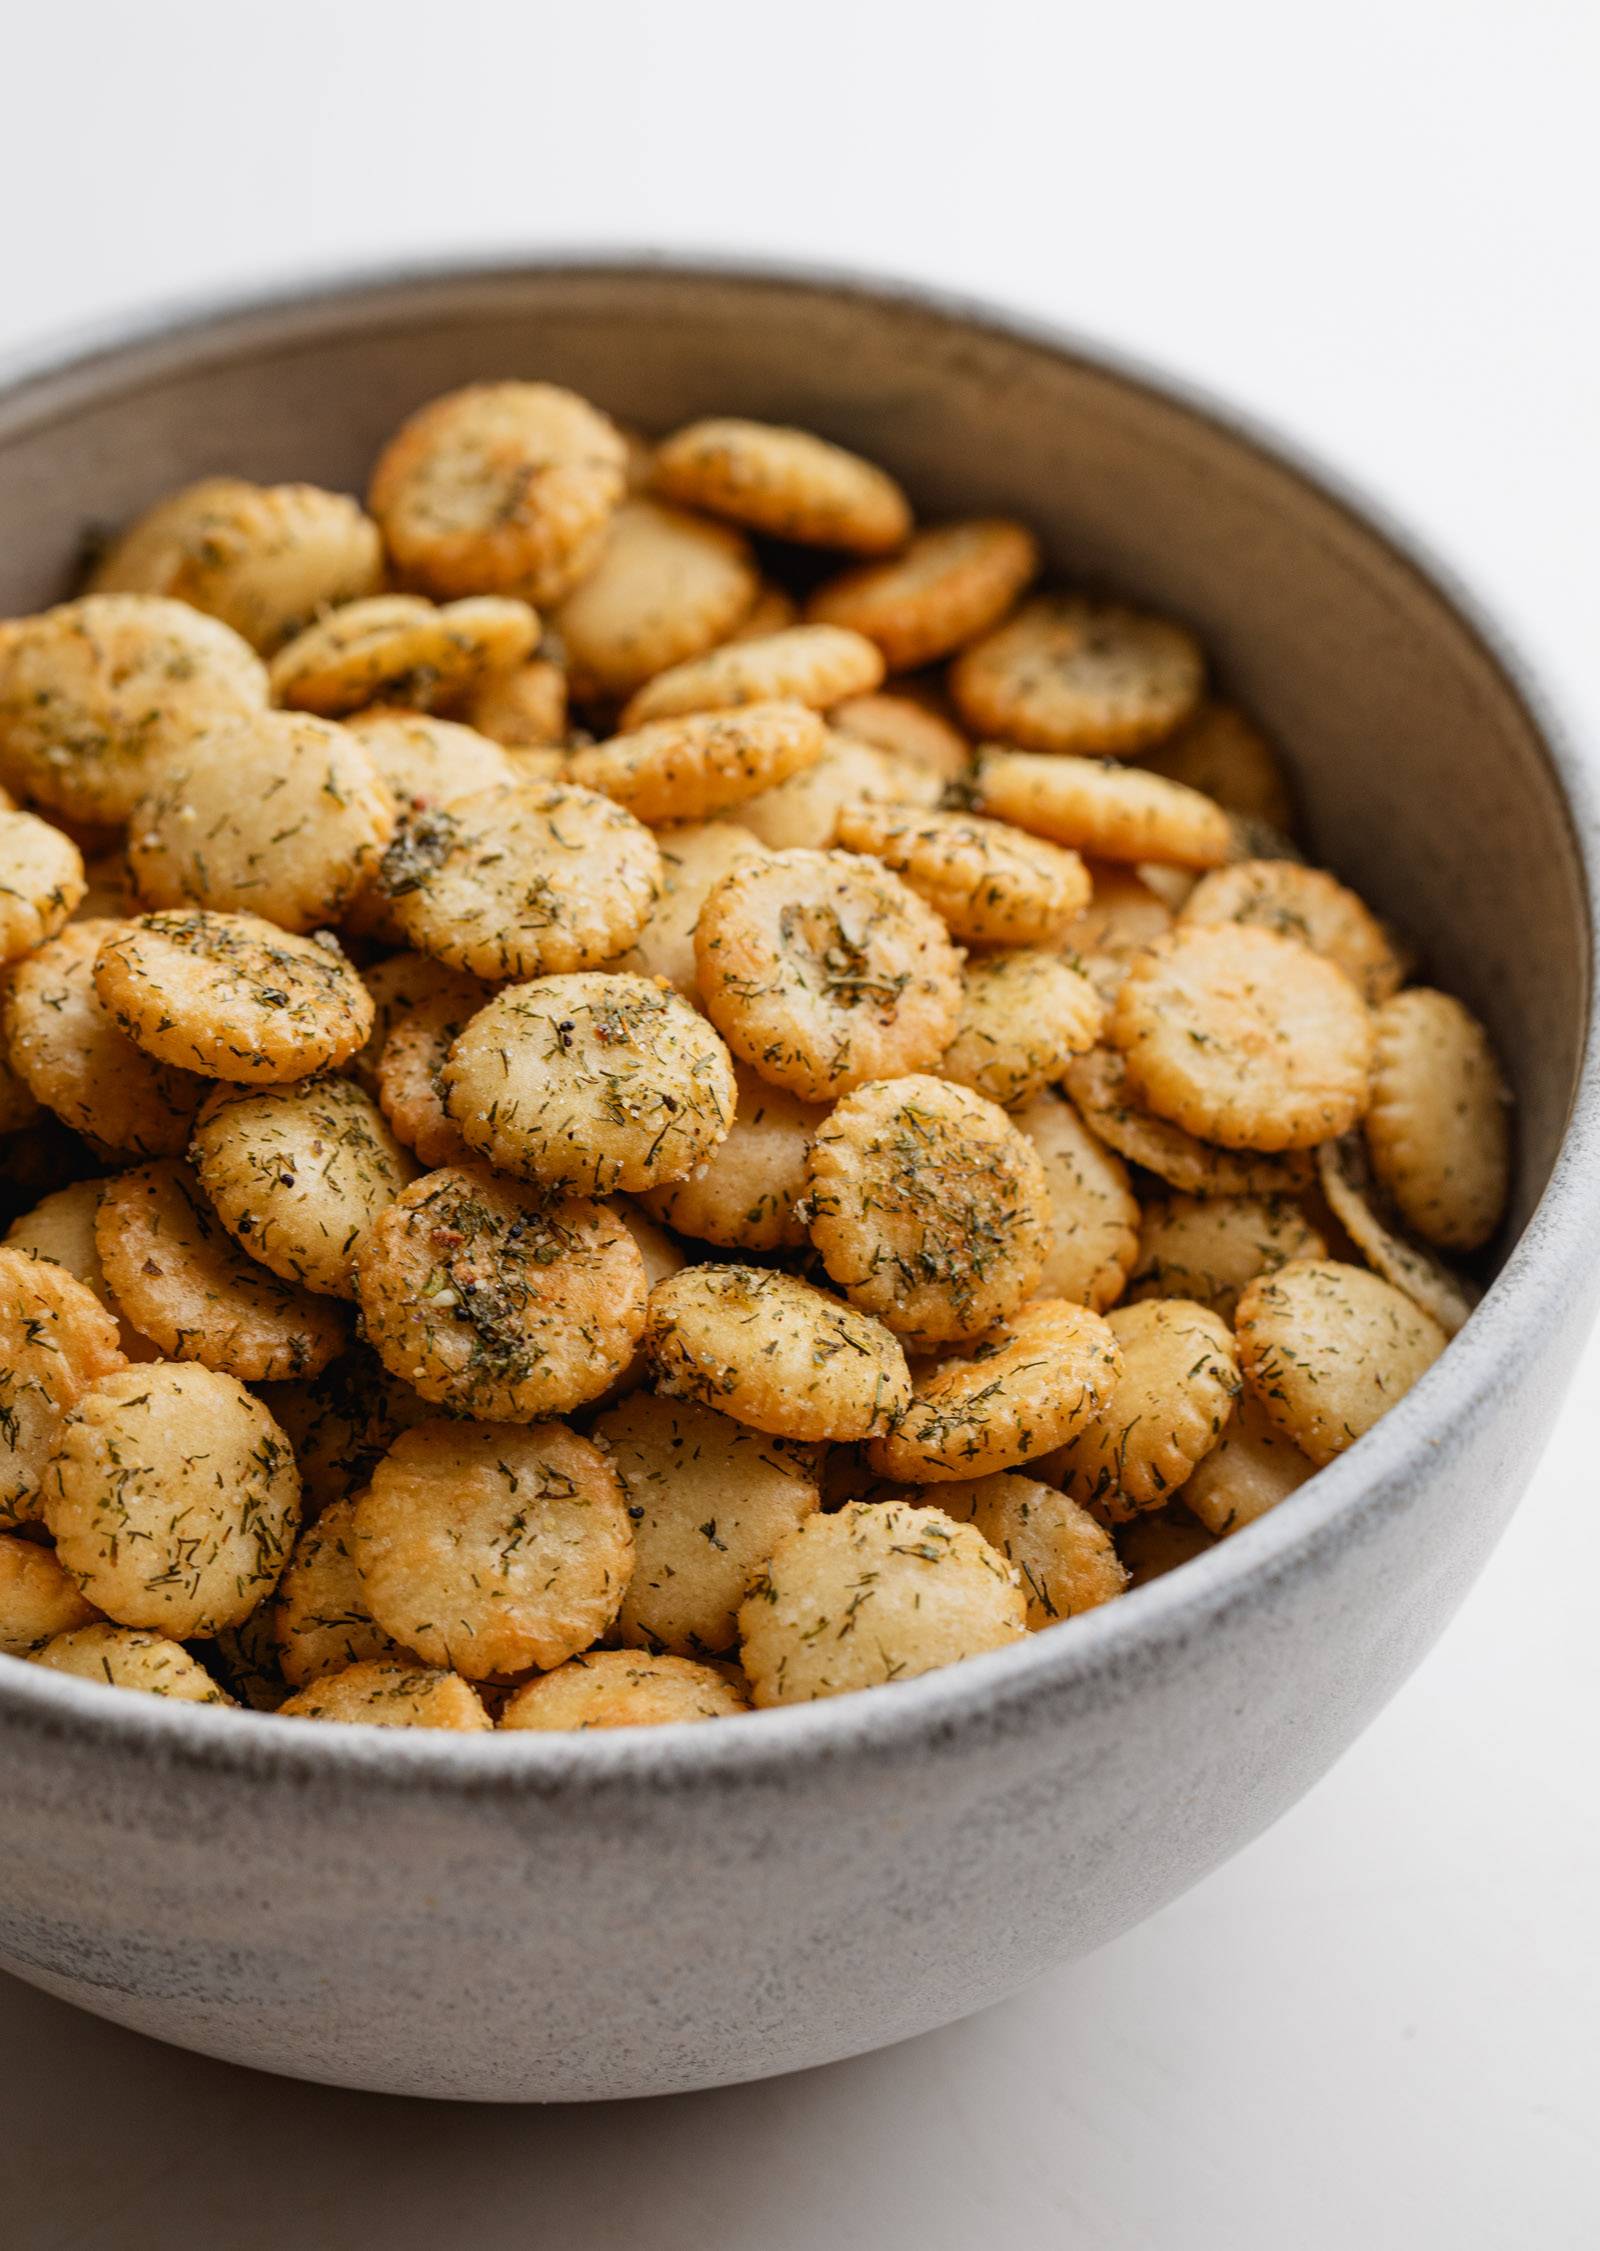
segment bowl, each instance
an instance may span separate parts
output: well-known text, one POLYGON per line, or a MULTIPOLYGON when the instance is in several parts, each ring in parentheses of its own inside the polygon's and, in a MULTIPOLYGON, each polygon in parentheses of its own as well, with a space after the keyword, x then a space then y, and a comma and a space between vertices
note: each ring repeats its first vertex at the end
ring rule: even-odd
POLYGON ((1589 1026, 1597 867, 1596 822, 1582 770, 1496 629, 1377 512, 1232 413, 1029 321, 857 278, 706 263, 544 257, 523 264, 382 274, 152 321, 10 374, 0 395, 0 616, 59 597, 82 538, 184 480, 218 470, 359 488, 380 439, 418 402, 475 376, 549 376, 649 429, 712 410, 796 421, 858 446, 903 478, 923 511, 1013 511, 1040 529, 1065 575, 1137 594, 1197 625, 1228 684, 1290 749, 1316 850, 1421 939, 1432 968, 1486 1017, 1518 1098, 1516 1197, 1497 1279, 1462 1336, 1382 1424, 1273 1514, 1169 1577, 1023 1645, 894 1687, 702 1727, 593 1736, 477 1738, 320 1726, 121 1695, 0 1658, 0 1966, 108 2018, 190 2048, 307 2079, 439 2097, 539 2101, 652 2094, 754 2078, 885 2045, 973 2010, 1146 1916, 1260 1833, 1324 1772, 1415 1667, 1468 1590, 1514 1507, 1568 1382, 1600 1282, 1600 1071, 1589 1026))

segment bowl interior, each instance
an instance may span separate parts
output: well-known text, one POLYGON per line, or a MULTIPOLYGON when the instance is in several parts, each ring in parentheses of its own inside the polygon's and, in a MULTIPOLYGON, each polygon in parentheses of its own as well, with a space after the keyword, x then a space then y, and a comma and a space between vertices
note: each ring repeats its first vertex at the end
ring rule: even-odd
POLYGON ((923 514, 1014 511, 1042 533, 1060 574, 1173 611, 1200 630, 1223 686, 1255 710, 1289 753, 1315 849, 1420 943, 1423 972, 1459 991, 1491 1024, 1519 1097, 1519 1161, 1511 1235, 1525 1222, 1553 1164, 1578 1073, 1589 987, 1588 914, 1572 821, 1534 719, 1477 629, 1366 517, 1222 418, 1057 342, 937 305, 819 279, 640 267, 563 266, 403 277, 184 322, 14 387, 0 402, 0 616, 61 598, 86 540, 175 484, 216 470, 361 488, 377 446, 408 409, 441 390, 486 375, 540 376, 569 384, 648 431, 715 409, 795 421, 860 447, 902 477, 923 514))

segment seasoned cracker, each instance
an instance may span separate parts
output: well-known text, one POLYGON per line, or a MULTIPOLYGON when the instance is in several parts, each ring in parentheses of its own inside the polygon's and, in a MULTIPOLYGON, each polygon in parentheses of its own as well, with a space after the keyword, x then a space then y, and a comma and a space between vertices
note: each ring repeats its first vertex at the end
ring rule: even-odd
POLYGON ((631 730, 668 717, 723 711, 776 701, 794 702, 818 712, 878 687, 884 675, 883 660, 871 642, 840 627, 802 624, 758 640, 737 640, 655 676, 630 698, 622 713, 622 725, 631 730))
POLYGON ((240 1624, 275 1586, 291 1551, 299 1523, 301 1485, 288 1442, 267 1411, 237 1380, 206 1368, 163 1363, 113 1372, 86 1389, 66 1418, 43 1480, 43 1512, 60 1560, 101 1612, 121 1625, 161 1631, 180 1641, 240 1624))
POLYGON ((0 641, 0 778, 20 796, 81 822, 120 825, 173 758, 220 721, 261 711, 267 700, 267 673, 248 643, 223 624, 180 602, 142 594, 95 594, 12 624, 0 641))
POLYGON ((960 957, 938 917, 893 874, 872 860, 849 854, 791 851, 731 872, 708 894, 696 932, 697 974, 706 1009, 735 1052, 766 1078, 809 1100, 829 1100, 873 1079, 931 1067, 954 1035, 961 1008, 960 957))
POLYGON ((200 1111, 190 1151, 200 1186, 223 1225, 249 1255, 284 1280, 333 1297, 354 1297, 352 1253, 360 1235, 414 1178, 416 1169, 390 1132, 377 1106, 350 1079, 328 1076, 280 1087, 257 1089, 217 1087, 200 1111))
POLYGON ((492 671, 466 693, 457 710, 462 721, 510 750, 533 750, 564 745, 568 732, 568 683, 564 667, 551 656, 542 652, 507 670, 492 671))
POLYGON ((691 1722, 733 1716, 750 1708, 748 1700, 726 1671, 673 1655, 644 1655, 634 1651, 593 1650, 518 1688, 507 1700, 498 1723, 502 1729, 585 1730, 691 1722))
POLYGON ((457 1675, 402 1656, 366 1659, 321 1677, 289 1697, 279 1708, 279 1716, 368 1725, 436 1728, 457 1732, 487 1732, 493 1725, 476 1691, 457 1675))
POLYGON ((374 1009, 373 1027, 364 1046, 345 1067, 368 1095, 378 1095, 378 1070, 390 1033, 411 1011, 440 994, 464 990, 478 993, 477 1006, 486 998, 488 989, 422 954, 400 952, 374 964, 361 973, 374 1009))
POLYGON ((490 997, 490 988, 477 979, 434 965, 445 982, 401 1017, 389 1034, 378 1067, 378 1100, 384 1116, 396 1137, 426 1168, 476 1163, 476 1155, 446 1111, 442 1075, 453 1043, 490 997))
POLYGON ((41 1483, 65 1419, 88 1388, 124 1365, 115 1319, 83 1284, 52 1262, 9 1245, 0 1248, 0 1529, 40 1520, 41 1483))
POLYGON ((486 682, 518 667, 538 643, 539 620, 525 602, 488 595, 437 605, 415 595, 379 595, 329 611, 279 650, 269 665, 272 694, 278 704, 335 719, 373 704, 430 707, 467 697, 486 682))
POLYGON ((1351 1243, 1374 1270, 1413 1300, 1452 1337, 1464 1327, 1482 1294, 1468 1278, 1453 1271, 1428 1245, 1411 1235, 1374 1175, 1366 1144, 1358 1132, 1323 1145, 1317 1152, 1319 1182, 1328 1204, 1351 1243))
POLYGON ((552 1668, 591 1645, 615 1620, 633 1565, 633 1532, 616 1471, 597 1447, 557 1422, 517 1425, 433 1421, 405 1433, 378 1465, 354 1512, 355 1556, 362 1592, 375 1620, 401 1647, 476 1681, 552 1668))
POLYGON ((336 1501, 300 1533, 271 1605, 272 1632, 279 1667, 288 1686, 293 1690, 353 1663, 397 1653, 397 1644, 371 1617, 355 1558, 356 1495, 336 1501))
POLYGON ((295 936, 253 915, 197 911, 152 913, 129 925, 109 926, 94 961, 94 989, 122 1033, 158 1062, 241 1084, 280 1084, 340 1066, 363 1047, 376 1013, 370 995, 331 933, 295 936))
POLYGON ((610 969, 668 982, 687 1000, 698 1000, 694 935, 703 903, 720 878, 737 866, 764 857, 763 848, 747 830, 733 821, 713 820, 670 825, 654 832, 662 860, 657 898, 634 945, 611 960, 610 969))
POLYGON ((525 1422, 593 1400, 628 1366, 644 1326, 646 1289, 643 1265, 633 1237, 613 1212, 580 1198, 556 1199, 477 1167, 438 1169, 407 1189, 362 1236, 355 1249, 356 1286, 365 1334, 391 1373, 434 1404, 476 1417, 525 1422))
POLYGON ((1194 711, 1204 688, 1204 663, 1198 644, 1182 626, 1116 605, 1049 593, 1035 597, 1003 624, 963 652, 952 668, 949 685, 958 708, 973 730, 1032 751, 1092 755, 1130 755, 1165 738, 1194 711))
POLYGON ((1183 925, 1132 964, 1109 1018, 1108 1035, 1124 1056, 1129 1084, 1138 1100, 1183 1130, 1227 1147, 1266 1152, 1310 1148, 1347 1130, 1366 1108, 1373 1045, 1369 1012, 1344 971, 1295 940, 1245 925, 1183 925))
POLYGON ((829 1114, 826 1106, 811 1104, 765 1081, 743 1064, 735 1067, 736 1111, 726 1138, 706 1154, 682 1180, 643 1192, 642 1201, 650 1215, 679 1233, 725 1249, 755 1251, 804 1248, 809 1239, 799 1207, 806 1191, 808 1155, 812 1138, 829 1114))
POLYGON ((170 1158, 130 1170, 105 1184, 96 1218, 96 1244, 113 1300, 132 1324, 171 1358, 191 1362, 246 1382, 284 1380, 316 1374, 338 1354, 346 1340, 346 1318, 334 1301, 278 1276, 239 1248, 206 1198, 191 1166, 170 1158))
POLYGON ((157 787, 134 808, 128 829, 128 861, 138 897, 147 909, 201 908, 254 914, 286 930, 303 933, 334 923, 372 875, 395 827, 395 801, 360 742, 346 729, 308 715, 271 712, 217 727, 172 760, 157 787))
POLYGON ((811 1700, 911 1677, 1021 1640, 1027 1628, 1018 1572, 972 1526, 957 1524, 939 1509, 889 1501, 849 1504, 834 1514, 813 1517, 781 1543, 741 1610, 742 1658, 757 1708, 811 1700))
POLYGON ((637 1191, 686 1177, 729 1131, 737 1103, 732 1060, 717 1033, 678 993, 645 979, 624 974, 592 973, 539 979, 503 990, 457 1036, 441 1075, 447 1113, 467 1141, 497 1167, 553 1187, 637 1191))
POLYGON ((1376 1012, 1371 1104, 1365 1120, 1365 1134, 1375 1172, 1408 1225, 1432 1245, 1460 1252, 1475 1250, 1491 1239, 1503 1216, 1509 1195, 1511 1155, 1510 1098, 1491 1041, 1478 1020, 1454 996, 1419 986, 1392 998, 1376 1012))
POLYGON ((87 888, 82 855, 68 837, 47 822, 27 812, 0 809, 0 968, 19 961, 58 933, 82 900, 87 888))
POLYGON ((1008 1109, 1029 1102, 1060 1077, 1072 1056, 1092 1048, 1103 1032, 1106 1009, 1090 979, 1055 953, 1027 949, 981 956, 967 963, 963 977, 963 1005, 955 1037, 939 1062, 940 1075, 972 1088, 1008 1109))
POLYGON ((731 809, 730 816, 770 850, 825 850, 836 842, 840 817, 847 808, 865 801, 933 806, 943 792, 936 776, 913 767, 896 755, 834 731, 830 725, 822 755, 814 765, 731 809))
POLYGON ((1233 832, 1227 815, 1207 798, 1157 774, 1082 757, 1053 756, 989 746, 978 752, 974 796, 978 808, 1029 832, 1105 861, 1164 864, 1196 868, 1218 867, 1233 857, 1233 832))
POLYGON ((548 383, 505 381, 472 384, 434 399, 413 414, 389 442, 374 468, 367 498, 393 557, 407 580, 440 597, 502 592, 540 603, 558 601, 599 558, 608 526, 624 496, 627 449, 622 435, 609 419, 573 392, 548 383))
POLYGON ((718 1656, 735 1646, 739 1606, 780 1540, 816 1511, 819 1502, 814 1449, 762 1434, 701 1404, 638 1392, 600 1415, 592 1432, 620 1476, 635 1540, 635 1563, 617 1623, 628 1645, 690 1657, 718 1656))
POLYGON ((693 1266, 657 1285, 651 1294, 646 1336, 659 1390, 670 1396, 697 1401, 774 1436, 803 1440, 855 1441, 885 1428, 910 1398, 910 1380, 903 1349, 883 1324, 796 1278, 775 1270, 738 1265, 693 1266))
POLYGON ((620 806, 589 789, 531 780, 471 795, 406 824, 384 857, 378 882, 406 942, 457 969, 491 981, 594 968, 634 942, 650 911, 660 875, 660 855, 647 830, 620 806))
POLYGON ((912 1403, 896 1417, 887 1435, 873 1440, 867 1458, 878 1475, 919 1484, 968 1479, 1030 1463, 1057 1450, 1102 1411, 1121 1373, 1121 1355, 1114 1334, 1097 1314, 1062 1300, 1037 1298, 968 1354, 937 1362, 918 1376, 912 1403))
POLYGON ((963 780, 971 767, 972 749, 965 736, 932 702, 892 684, 883 690, 847 699, 829 711, 829 728, 879 749, 944 786, 963 780))
POLYGON ((710 418, 683 427, 657 446, 652 474, 657 492, 779 538, 866 554, 888 553, 900 547, 913 529, 910 506, 899 486, 885 473, 849 451, 801 429, 734 418, 710 418))
POLYGON ((1383 929, 1356 894, 1324 871, 1285 860, 1251 857, 1202 877, 1181 908, 1180 923, 1203 926, 1235 924, 1265 929, 1293 939, 1342 968, 1368 1004, 1377 1005, 1398 989, 1404 969, 1383 929))
POLYGON ((1294 827, 1294 803, 1282 760, 1264 735, 1242 711, 1226 702, 1206 701, 1172 734, 1145 754, 1143 762, 1150 771, 1203 793, 1239 819, 1290 835, 1294 827))
POLYGON ((1325 1258, 1327 1245, 1292 1198, 1229 1196, 1200 1197, 1175 1194, 1152 1198, 1144 1207, 1138 1265, 1127 1280, 1129 1299, 1183 1299, 1197 1302, 1231 1322, 1240 1295, 1250 1282, 1296 1258, 1325 1258))
POLYGON ((1115 1524, 1146 1508, 1164 1506, 1219 1439, 1241 1388, 1239 1360, 1227 1322, 1201 1304, 1173 1297, 1117 1307, 1105 1317, 1121 1355, 1122 1369, 1107 1401, 1094 1419, 1044 1465, 1044 1471, 1081 1503, 1115 1524))
POLYGON ((1039 570, 1039 545, 1025 526, 1005 519, 989 518, 948 523, 915 533, 903 552, 888 561, 858 566, 825 583, 806 602, 807 619, 854 629, 876 643, 890 671, 912 671, 943 658, 995 628, 1039 570))
POLYGON ((55 1637, 98 1622, 100 1614, 49 1548, 16 1534, 0 1533, 0 1654, 18 1659, 34 1656, 55 1637))
POLYGON ((755 604, 760 581, 748 542, 734 529, 650 498, 626 500, 612 519, 597 561, 561 604, 553 620, 565 651, 573 692, 581 702, 621 702, 657 674, 702 655, 732 634, 755 604))
POLYGON ((1074 1104, 1057 1093, 1042 1093, 1015 1113, 1015 1124, 1031 1139, 1042 1161, 1052 1212, 1051 1240, 1039 1286, 1040 1293, 1103 1312, 1118 1300, 1139 1249, 1140 1210, 1123 1160, 1086 1127, 1074 1104))
POLYGON ((1042 1165, 1031 1143, 996 1105, 966 1089, 927 1074, 871 1082, 842 1098, 811 1141, 806 1190, 810 1235, 831 1280, 853 1304, 883 1321, 911 1350, 926 1351, 983 1334, 1015 1311, 1037 1285, 1050 1244, 1050 1203, 1042 1165))
POLYGON ((1091 881, 1078 854, 1024 834, 1004 823, 973 815, 867 802, 843 808, 835 834, 842 848, 879 858, 940 914, 957 940, 999 946, 1046 944, 1059 939, 1090 901, 1091 881))
POLYGON ((1240 1298, 1235 1324, 1243 1375, 1273 1424, 1319 1467, 1333 1460, 1388 1412, 1435 1361, 1448 1343, 1444 1330, 1397 1288, 1374 1274, 1332 1260, 1295 1262, 1254 1282, 1240 1298))
MULTIPOLYGON (((970 1524, 1021 1573, 1029 1631, 1038 1631, 1114 1599, 1127 1589, 1128 1577, 1109 1532, 1072 1497, 1033 1478, 1007 1470, 978 1479, 940 1483, 936 1506, 955 1521, 970 1524)), ((903 1497, 916 1500, 920 1489, 910 1488, 903 1497)))
POLYGON ((91 1624, 60 1634, 35 1655, 33 1661, 48 1669, 104 1686, 159 1695, 181 1701, 220 1706, 231 1706, 232 1700, 189 1652, 163 1634, 107 1624, 91 1624))
POLYGON ((123 1317, 110 1292, 99 1257, 95 1229, 104 1182, 97 1178, 74 1182, 43 1197, 39 1203, 12 1222, 4 1237, 6 1244, 57 1264, 85 1286, 117 1323, 120 1350, 129 1362, 144 1362, 158 1357, 157 1348, 123 1317))
POLYGON ((827 732, 818 716, 799 702, 778 700, 753 703, 745 709, 658 720, 571 754, 570 779, 623 805, 638 819, 651 824, 697 821, 746 801, 818 763, 827 745, 827 732))
POLYGON ((1181 1501, 1215 1538, 1224 1538, 1254 1522, 1294 1492, 1314 1474, 1314 1465, 1274 1424, 1254 1392, 1243 1389, 1219 1440, 1196 1466, 1182 1489, 1181 1501))
POLYGON ((1132 1094, 1124 1057, 1114 1048, 1100 1046, 1070 1060, 1064 1075, 1065 1087, 1093 1134, 1127 1161, 1154 1174, 1173 1189, 1194 1196, 1287 1196, 1306 1186, 1311 1177, 1309 1161, 1300 1151, 1273 1156, 1221 1148, 1148 1111, 1132 1094))
POLYGON ((352 714, 341 731, 357 738, 387 790, 404 813, 425 812, 519 779, 518 770, 500 742, 471 725, 402 707, 375 705, 352 714))
POLYGON ((313 1378, 260 1387, 259 1394, 292 1444, 301 1475, 303 1511, 308 1521, 336 1501, 351 1496, 368 1483, 373 1466, 403 1430, 433 1416, 433 1407, 385 1367, 369 1346, 357 1344, 313 1378))
POLYGON ((1092 890, 1090 903, 1065 934, 1060 947, 1065 956, 1089 978, 1108 1005, 1113 1000, 1131 961, 1173 926, 1173 911, 1144 875, 1132 867, 1106 861, 1089 862, 1092 890))
POLYGON ((302 483, 263 487, 235 477, 213 477, 164 496, 126 528, 98 563, 90 582, 92 592, 135 592, 172 597, 225 622, 262 654, 269 655, 326 609, 377 593, 383 582, 383 545, 378 528, 351 497, 302 483))

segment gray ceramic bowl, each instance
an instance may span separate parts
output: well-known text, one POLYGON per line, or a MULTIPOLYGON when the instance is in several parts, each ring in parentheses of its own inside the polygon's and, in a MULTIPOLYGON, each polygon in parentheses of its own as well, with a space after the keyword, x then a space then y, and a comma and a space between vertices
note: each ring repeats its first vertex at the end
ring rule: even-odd
POLYGON ((1423 939, 1433 967, 1487 1016, 1516 1083, 1520 1140, 1515 1212, 1501 1274, 1463 1336, 1383 1424, 1275 1514, 1182 1571, 1027 1645, 875 1693, 711 1726, 598 1738, 467 1738, 328 1728, 120 1696, 0 1658, 0 1964, 45 1989, 167 2040, 289 2074, 405 2093, 512 2100, 637 2095, 768 2075, 885 2044, 983 2006, 1054 1960, 1099 1944, 1191 1885, 1290 1806, 1384 1704, 1448 1621, 1509 1517, 1567 1384, 1597 1286, 1597 1063, 1588 1032, 1597 842, 1584 776, 1496 636, 1407 540, 1235 417, 1045 331, 985 310, 832 277, 586 259, 383 277, 152 325, 12 376, 0 402, 0 615, 56 597, 82 533, 207 470, 359 486, 379 439, 419 400, 483 374, 553 376, 649 428, 712 409, 797 420, 859 445, 903 477, 924 510, 1012 510, 1042 529, 1062 570, 1143 595, 1197 623, 1227 680, 1291 747, 1318 849, 1423 939))

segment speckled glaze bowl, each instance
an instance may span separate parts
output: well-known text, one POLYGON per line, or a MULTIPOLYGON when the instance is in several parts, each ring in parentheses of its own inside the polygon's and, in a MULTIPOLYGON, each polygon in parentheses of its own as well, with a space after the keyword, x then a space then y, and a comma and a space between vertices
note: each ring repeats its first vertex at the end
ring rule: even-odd
POLYGON ((85 529, 121 519, 167 487, 211 470, 359 487, 379 440, 419 401, 474 376, 547 375, 650 429, 711 409, 798 421, 857 445, 903 477, 924 513, 981 508, 1029 519, 1070 576, 1139 594, 1197 624, 1227 681, 1290 747, 1316 848, 1422 941, 1428 963, 1487 1017, 1515 1082, 1520 1132, 1515 1206, 1499 1277, 1464 1334, 1381 1426, 1276 1513, 1177 1573, 1027 1644, 897 1687, 709 1726, 594 1737, 466 1738, 322 1727, 113 1694, 0 1657, 0 1965, 43 1988, 165 2040, 303 2078, 442 2097, 539 2100, 654 2094, 772 2074, 886 2044, 985 2005, 1058 1958, 1095 1947, 1191 1885, 1288 1808, 1376 1714, 1447 1623, 1511 1514, 1568 1381, 1600 1279, 1600 1077, 1589 1029, 1597 838, 1584 777, 1521 671, 1459 591, 1372 511, 1230 414, 1048 331, 988 310, 829 275, 582 258, 382 276, 154 323, 12 374, 0 399, 0 615, 58 597, 85 529))

